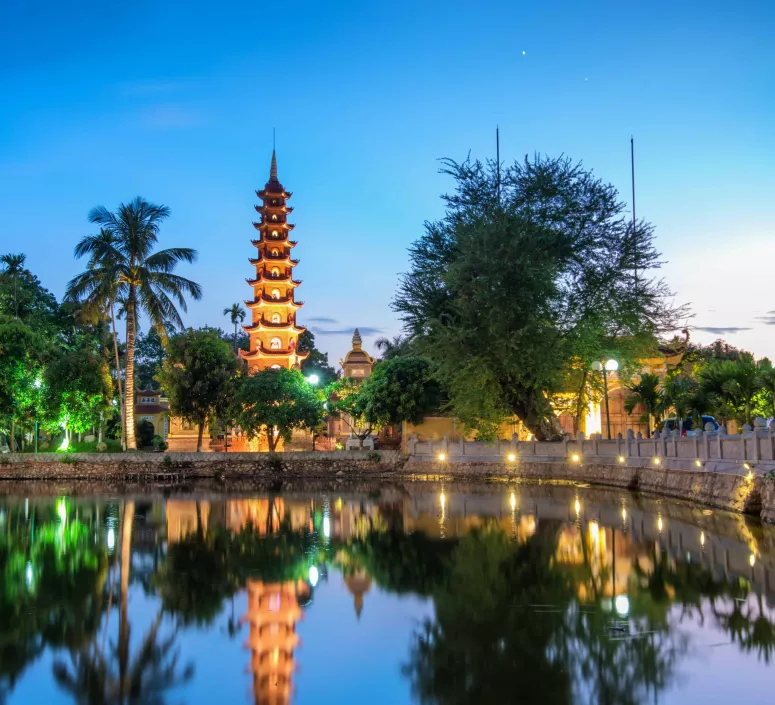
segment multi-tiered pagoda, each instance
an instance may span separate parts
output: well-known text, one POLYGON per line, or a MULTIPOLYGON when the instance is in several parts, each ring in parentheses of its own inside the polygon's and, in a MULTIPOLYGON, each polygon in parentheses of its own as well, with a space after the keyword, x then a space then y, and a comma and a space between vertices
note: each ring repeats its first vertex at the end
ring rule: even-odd
POLYGON ((309 353, 298 351, 298 337, 306 328, 296 324, 296 315, 303 303, 295 300, 295 289, 302 283, 293 279, 293 270, 299 261, 291 258, 291 250, 297 243, 289 239, 290 231, 295 227, 286 220, 293 209, 286 204, 292 194, 286 191, 278 179, 276 155, 273 149, 269 180, 263 190, 255 192, 263 204, 255 207, 262 219, 253 225, 259 233, 259 239, 251 241, 258 251, 257 258, 249 260, 256 268, 255 278, 247 280, 254 290, 253 300, 244 302, 252 313, 252 324, 243 326, 250 339, 249 351, 240 351, 252 372, 270 368, 297 368, 309 353))

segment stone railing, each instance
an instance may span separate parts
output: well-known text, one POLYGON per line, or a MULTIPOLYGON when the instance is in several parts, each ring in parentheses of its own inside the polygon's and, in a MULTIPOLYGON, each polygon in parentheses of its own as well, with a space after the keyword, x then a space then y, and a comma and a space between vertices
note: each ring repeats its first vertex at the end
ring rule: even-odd
POLYGON ((515 433, 511 441, 498 440, 492 443, 468 441, 450 442, 446 436, 440 441, 420 441, 414 433, 408 440, 409 460, 458 463, 507 463, 553 461, 612 463, 635 466, 656 465, 673 469, 692 468, 751 470, 754 466, 761 472, 775 469, 775 422, 768 429, 763 418, 756 417, 753 428, 745 424, 741 434, 728 434, 723 426, 716 431, 712 424, 690 436, 680 437, 677 430, 663 435, 658 432, 647 439, 628 430, 627 436, 604 441, 599 434, 587 439, 583 434, 557 442, 519 441, 515 433))

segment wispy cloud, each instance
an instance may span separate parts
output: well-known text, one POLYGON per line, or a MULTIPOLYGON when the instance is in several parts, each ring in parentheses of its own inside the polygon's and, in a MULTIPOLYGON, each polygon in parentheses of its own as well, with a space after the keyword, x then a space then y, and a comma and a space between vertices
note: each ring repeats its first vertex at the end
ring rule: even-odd
POLYGON ((306 320, 310 322, 324 323, 335 324, 339 322, 335 319, 327 317, 311 317, 306 320))
POLYGON ((739 332, 753 330, 749 327, 699 327, 694 328, 695 330, 720 335, 727 335, 734 334, 739 332))
POLYGON ((152 106, 142 111, 140 115, 140 120, 143 125, 152 129, 173 129, 199 127, 206 123, 205 115, 199 110, 176 103, 166 103, 152 106))
MULTIPOLYGON (((355 327, 339 329, 327 329, 315 328, 314 332, 319 335, 351 335, 354 333, 355 327)), ((359 327, 359 331, 362 335, 367 336, 379 334, 383 332, 382 329, 369 327, 359 327)))
POLYGON ((775 311, 769 311, 766 315, 757 317, 755 320, 760 321, 769 326, 775 325, 775 311))

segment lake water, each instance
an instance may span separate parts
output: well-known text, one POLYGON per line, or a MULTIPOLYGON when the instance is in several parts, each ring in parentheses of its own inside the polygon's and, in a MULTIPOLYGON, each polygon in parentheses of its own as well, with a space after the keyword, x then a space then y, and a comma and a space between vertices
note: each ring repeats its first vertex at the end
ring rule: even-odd
POLYGON ((420 483, 353 488, 335 485, 289 491, 225 493, 193 488, 128 496, 48 493, 45 488, 3 486, 0 509, 0 703, 111 703, 256 703, 260 705, 538 703, 589 704, 773 702, 775 677, 771 664, 775 646, 775 529, 742 517, 642 495, 567 485, 505 484, 436 485, 420 483))

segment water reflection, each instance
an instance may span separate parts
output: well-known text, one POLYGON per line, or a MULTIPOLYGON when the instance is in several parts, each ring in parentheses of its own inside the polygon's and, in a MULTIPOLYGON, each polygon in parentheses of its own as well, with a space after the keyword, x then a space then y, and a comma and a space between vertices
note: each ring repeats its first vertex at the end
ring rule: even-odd
MULTIPOLYGON (((775 618, 771 612, 774 531, 738 516, 703 512, 695 507, 586 488, 535 485, 448 487, 417 485, 379 487, 363 492, 329 489, 233 496, 192 492, 178 497, 91 498, 11 497, 0 500, 0 702, 13 701, 23 682, 26 694, 49 693, 51 702, 104 703, 207 702, 196 675, 207 659, 241 660, 254 702, 276 705, 314 698, 295 691, 298 665, 321 657, 303 650, 303 633, 330 628, 315 607, 316 595, 346 591, 354 619, 328 635, 333 650, 361 627, 370 600, 392 595, 432 601, 433 610, 417 624, 403 624, 405 646, 396 653, 361 653, 362 666, 379 658, 395 665, 392 701, 443 704, 498 702, 585 703, 645 703, 692 683, 694 652, 707 636, 721 631, 738 653, 765 668, 775 649, 775 618), (204 652, 185 648, 202 631, 214 647, 204 652), (27 671, 43 674, 42 679, 24 681, 27 671)), ((353 689, 352 702, 364 696, 353 689)))

